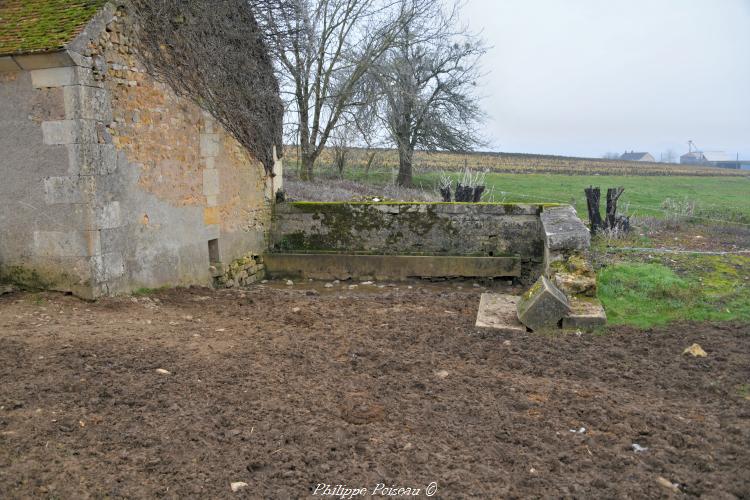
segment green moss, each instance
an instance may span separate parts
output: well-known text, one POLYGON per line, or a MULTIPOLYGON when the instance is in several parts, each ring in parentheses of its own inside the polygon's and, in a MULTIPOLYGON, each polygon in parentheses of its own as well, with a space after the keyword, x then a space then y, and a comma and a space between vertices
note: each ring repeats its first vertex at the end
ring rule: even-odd
POLYGON ((50 51, 61 48, 77 36, 85 25, 106 2, 106 0, 5 0, 0 3, 0 55, 50 51))
POLYGON ((53 288, 59 281, 66 281, 67 275, 63 274, 57 276, 53 276, 49 273, 42 272, 36 269, 20 266, 7 266, 0 269, 0 280, 12 283, 28 290, 41 290, 53 288))
POLYGON ((543 280, 539 279, 522 295, 522 300, 526 301, 527 300, 528 300, 542 288, 542 281, 543 280))

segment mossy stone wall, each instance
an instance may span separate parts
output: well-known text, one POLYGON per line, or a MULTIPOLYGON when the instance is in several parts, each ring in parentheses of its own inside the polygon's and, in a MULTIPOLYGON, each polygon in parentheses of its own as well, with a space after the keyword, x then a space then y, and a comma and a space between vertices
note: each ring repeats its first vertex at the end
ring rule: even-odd
POLYGON ((541 263, 544 255, 544 245, 539 215, 545 206, 537 204, 449 203, 340 203, 297 202, 280 204, 275 207, 271 244, 271 252, 310 252, 357 253, 395 255, 515 256, 531 263, 541 263))

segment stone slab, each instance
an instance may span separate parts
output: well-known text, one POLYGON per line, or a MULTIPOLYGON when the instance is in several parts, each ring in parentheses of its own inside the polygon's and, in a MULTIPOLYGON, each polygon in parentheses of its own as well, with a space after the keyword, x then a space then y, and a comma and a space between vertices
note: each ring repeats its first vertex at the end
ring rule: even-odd
POLYGON ((546 247, 551 251, 560 250, 570 251, 577 250, 585 250, 589 248, 590 244, 590 233, 588 229, 578 217, 574 208, 570 206, 555 207, 545 208, 540 217, 542 223, 544 234, 546 247))
POLYGON ((518 321, 517 312, 517 304, 520 297, 506 294, 484 293, 481 296, 475 326, 482 329, 488 329, 502 333, 514 334, 527 332, 526 327, 518 321))
POLYGON ((0 72, 10 72, 21 71, 20 66, 14 61, 12 57, 8 56, 3 56, 5 57, 0 57, 0 72))
POLYGON ((17 289, 15 286, 11 285, 0 284, 0 296, 6 294, 15 292, 17 289))
POLYGON ((525 325, 534 331, 556 328, 561 319, 570 313, 570 307, 567 297, 549 280, 545 276, 541 276, 527 292, 521 296, 517 306, 518 319, 525 325))
POLYGON ((570 299, 571 313, 563 319, 562 327, 568 329, 581 329, 588 330, 606 325, 606 313, 600 301, 594 298, 575 298, 570 299))
POLYGON ((320 279, 397 279, 443 277, 516 277, 521 275, 521 260, 513 257, 476 257, 442 256, 374 255, 339 254, 323 254, 269 253, 264 256, 269 275, 277 277, 300 277, 320 279))

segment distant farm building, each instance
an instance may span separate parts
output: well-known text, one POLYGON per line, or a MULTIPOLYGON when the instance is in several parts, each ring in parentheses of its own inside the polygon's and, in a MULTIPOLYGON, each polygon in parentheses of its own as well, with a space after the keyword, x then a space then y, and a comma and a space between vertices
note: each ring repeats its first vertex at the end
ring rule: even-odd
POLYGON ((737 159, 733 159, 730 155, 722 151, 690 151, 680 157, 680 163, 683 164, 721 167, 722 168, 739 169, 748 164, 748 162, 737 159))
POLYGON ((654 162, 655 162, 655 158, 651 154, 647 152, 636 152, 632 151, 628 152, 627 151, 620 156, 620 160, 629 161, 654 162))

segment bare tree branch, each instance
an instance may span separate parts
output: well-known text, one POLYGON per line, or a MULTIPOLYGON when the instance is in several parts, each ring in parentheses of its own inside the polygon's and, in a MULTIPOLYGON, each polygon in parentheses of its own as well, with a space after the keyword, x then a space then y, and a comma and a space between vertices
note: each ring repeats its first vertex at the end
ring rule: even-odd
POLYGON ((279 64, 283 87, 293 93, 290 109, 296 118, 296 130, 301 151, 302 178, 312 178, 313 165, 344 115, 360 104, 355 97, 359 84, 370 68, 394 43, 407 20, 436 0, 312 0, 289 0, 293 5, 294 18, 284 18, 265 15, 264 20, 277 24, 268 32, 280 34, 272 37, 269 44, 279 64))
POLYGON ((458 3, 446 10, 441 2, 432 2, 427 10, 419 9, 417 15, 404 19, 393 48, 389 50, 370 67, 361 92, 370 95, 368 118, 377 117, 387 131, 391 142, 399 151, 399 174, 396 182, 402 185, 412 185, 412 160, 415 149, 464 151, 482 143, 475 126, 484 118, 473 89, 478 75, 478 60, 487 49, 477 37, 458 25, 458 3))

